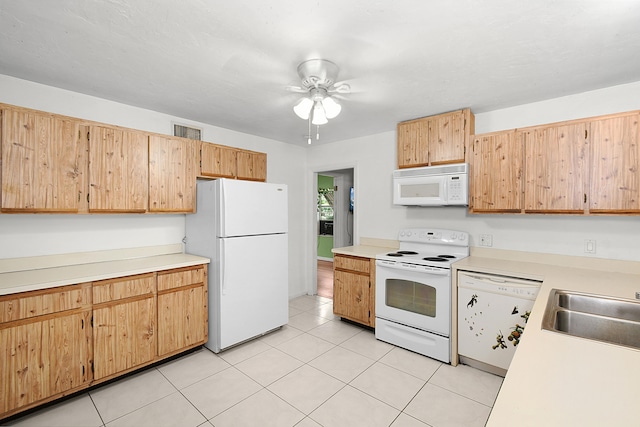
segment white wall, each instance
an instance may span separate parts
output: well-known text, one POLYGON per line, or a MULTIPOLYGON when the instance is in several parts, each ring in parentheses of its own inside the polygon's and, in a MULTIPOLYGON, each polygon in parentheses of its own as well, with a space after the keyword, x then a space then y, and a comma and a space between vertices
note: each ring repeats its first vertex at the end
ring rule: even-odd
MULTIPOLYGON (((203 140, 268 153, 268 181, 285 183, 289 185, 290 251, 290 297, 312 290, 314 279, 315 209, 314 172, 354 168, 354 184, 356 188, 354 238, 357 245, 360 236, 395 240, 399 229, 405 227, 437 227, 463 230, 471 233, 473 246, 478 246, 479 234, 493 234, 493 248, 584 256, 584 238, 597 240, 595 257, 640 261, 636 239, 640 234, 640 217, 598 217, 519 215, 469 215, 464 208, 412 208, 393 206, 391 202, 391 174, 396 165, 396 134, 390 132, 333 143, 303 148, 101 99, 0 75, 0 102, 154 132, 171 134, 171 122, 178 122, 203 128, 203 140)), ((0 258, 5 258, 179 243, 184 235, 184 215, 0 215, 0 258)), ((590 116, 640 109, 640 82, 489 112, 476 114, 476 132, 480 133, 590 116)))
MULTIPOLYGON (((290 245, 289 264, 289 295, 298 295, 306 292, 308 276, 304 270, 304 260, 309 251, 304 230, 306 225, 303 220, 305 189, 303 179, 305 168, 306 150, 300 147, 164 114, 6 76, 0 74, 0 102, 110 124, 164 134, 172 134, 172 122, 196 126, 203 129, 203 140, 267 153, 268 163, 268 181, 288 184, 289 190, 290 245)), ((93 251, 180 243, 184 237, 185 215, 39 215, 9 214, 0 216, 0 258, 8 258, 88 251, 93 251)))
MULTIPOLYGON (((637 240, 640 235, 640 216, 607 216, 597 217, 525 215, 469 215, 465 208, 430 208, 393 206, 391 176, 396 166, 396 138, 395 131, 371 136, 311 147, 308 156, 308 170, 317 170, 325 164, 331 164, 338 152, 341 162, 356 164, 356 236, 371 237, 396 240, 398 229, 408 227, 430 227, 455 229, 471 233, 471 246, 479 246, 479 234, 493 234, 493 248, 546 253, 640 261, 640 250, 637 240), (587 255, 584 251, 584 239, 596 239, 596 255, 587 255)), ((640 82, 484 113, 476 114, 476 132, 480 133, 632 110, 640 109, 640 82)))

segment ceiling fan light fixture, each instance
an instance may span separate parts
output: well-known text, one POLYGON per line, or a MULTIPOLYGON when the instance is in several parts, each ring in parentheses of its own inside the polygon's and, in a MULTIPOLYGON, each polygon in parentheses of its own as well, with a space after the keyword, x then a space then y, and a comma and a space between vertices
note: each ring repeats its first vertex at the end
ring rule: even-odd
POLYGON ((318 100, 314 104, 313 110, 312 125, 322 125, 328 123, 327 116, 324 108, 322 102, 318 100))
POLYGON ((337 100, 330 96, 326 96, 322 101, 322 103, 327 119, 332 119, 338 116, 341 111, 341 105, 337 101, 337 100))
POLYGON ((299 101, 293 108, 293 109, 297 116, 304 120, 308 120, 313 106, 313 101, 308 97, 302 97, 299 101))

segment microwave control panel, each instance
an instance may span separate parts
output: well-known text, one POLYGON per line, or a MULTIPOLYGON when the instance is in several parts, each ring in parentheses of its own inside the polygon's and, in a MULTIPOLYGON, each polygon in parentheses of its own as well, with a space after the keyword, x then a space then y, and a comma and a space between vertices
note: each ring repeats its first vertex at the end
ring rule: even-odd
POLYGON ((453 176, 448 179, 447 183, 447 187, 448 196, 447 198, 449 202, 455 202, 466 201, 466 195, 467 191, 466 184, 463 179, 459 176, 453 176))

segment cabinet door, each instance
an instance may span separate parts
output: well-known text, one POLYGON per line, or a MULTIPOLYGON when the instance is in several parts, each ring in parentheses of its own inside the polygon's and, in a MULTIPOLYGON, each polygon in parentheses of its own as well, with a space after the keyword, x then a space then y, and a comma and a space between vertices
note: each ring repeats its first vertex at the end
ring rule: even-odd
POLYGON ((339 316, 362 323, 369 326, 370 320, 370 278, 368 274, 355 273, 339 270, 334 270, 334 313, 339 316))
POLYGON ((265 153, 261 153, 242 150, 237 151, 237 178, 239 179, 257 181, 266 181, 266 166, 267 158, 265 153))
POLYGON ((399 123, 397 127, 397 135, 398 167, 403 168, 423 166, 427 166, 429 161, 428 139, 428 124, 423 120, 416 120, 407 122, 399 123))
POLYGON ((89 212, 126 212, 143 213, 147 211, 148 195, 148 136, 143 133, 112 128, 93 126, 90 129, 89 158, 89 212))
POLYGON ((148 296, 141 299, 124 300, 114 304, 94 308, 93 315, 94 339, 94 379, 100 379, 144 364, 153 360, 156 354, 155 330, 156 308, 156 302, 154 296, 148 296))
POLYGON ((90 365, 92 358, 90 318, 91 310, 69 314, 59 314, 36 317, 26 322, 16 322, 0 325, 0 379, 0 418, 21 408, 80 387, 92 380, 90 365))
POLYGON ((86 140, 81 137, 79 123, 42 114, 36 114, 26 111, 16 111, 9 109, 2 109, 2 211, 11 212, 44 212, 75 213, 79 211, 81 197, 84 191, 80 185, 86 159, 86 140))
POLYGON ((206 266, 201 266, 187 268, 158 273, 158 355, 163 356, 206 343, 208 336, 208 299, 206 266))
POLYGON ((502 212, 520 212, 522 207, 522 171, 523 143, 521 134, 512 131, 475 136, 473 142, 473 160, 471 165, 470 210, 475 213, 502 212))
POLYGON ((525 169, 526 173, 524 194, 525 200, 524 212, 539 213, 583 213, 585 206, 585 176, 588 163, 587 124, 583 122, 522 131, 525 147, 525 169))
POLYGON ((465 161, 465 115, 463 110, 458 111, 433 117, 428 120, 428 147, 429 153, 428 157, 431 165, 454 163, 461 163, 465 161))
POLYGON ((199 146, 198 141, 181 138, 152 135, 149 141, 149 212, 186 213, 195 213, 195 198, 198 152, 199 146))
POLYGON ((589 211, 593 213, 640 213, 640 154, 638 116, 637 114, 592 121, 590 125, 591 159, 591 169, 589 211))
POLYGON ((109 376, 147 363, 154 360, 157 352, 155 327, 156 323, 155 273, 140 275, 111 279, 93 283, 93 326, 94 348, 94 378, 98 380, 109 376))
POLYGON ((235 178, 237 174, 237 161, 236 156, 238 150, 228 147, 203 142, 201 146, 201 169, 200 173, 202 176, 213 177, 235 178))

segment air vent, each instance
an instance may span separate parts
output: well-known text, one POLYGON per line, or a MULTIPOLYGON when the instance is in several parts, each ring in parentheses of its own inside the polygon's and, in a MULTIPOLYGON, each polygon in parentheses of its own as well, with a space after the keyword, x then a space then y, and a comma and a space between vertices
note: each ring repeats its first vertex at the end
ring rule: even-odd
POLYGON ((194 128, 183 125, 177 124, 173 124, 174 132, 174 136, 192 139, 197 140, 201 140, 202 129, 194 128))

